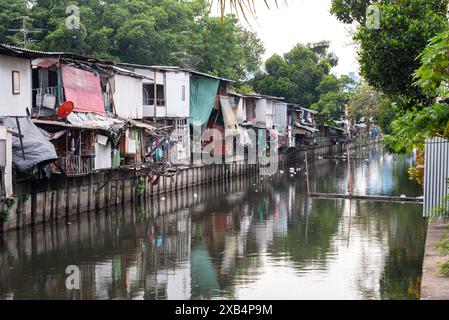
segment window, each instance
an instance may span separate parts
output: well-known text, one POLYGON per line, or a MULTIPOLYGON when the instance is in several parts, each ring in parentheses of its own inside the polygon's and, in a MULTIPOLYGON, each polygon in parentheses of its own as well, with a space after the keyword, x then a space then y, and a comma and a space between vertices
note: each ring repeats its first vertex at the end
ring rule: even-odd
POLYGON ((182 101, 186 101, 186 87, 184 84, 182 87, 182 101))
POLYGON ((12 71, 12 94, 15 95, 19 95, 20 93, 20 72, 18 71, 12 71))
MULTIPOLYGON (((143 87, 143 105, 151 106, 154 105, 154 85, 152 84, 144 84, 143 87)), ((165 95, 164 86, 162 85, 157 85, 157 106, 164 106, 165 104, 165 95)))

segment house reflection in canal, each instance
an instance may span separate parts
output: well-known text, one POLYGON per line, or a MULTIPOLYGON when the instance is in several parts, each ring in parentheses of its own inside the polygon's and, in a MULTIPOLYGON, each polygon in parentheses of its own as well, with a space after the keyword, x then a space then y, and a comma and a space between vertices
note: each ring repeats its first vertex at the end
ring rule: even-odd
MULTIPOLYGON (((343 200, 312 200, 304 196, 305 184, 304 165, 293 178, 286 174, 273 177, 248 177, 219 185, 181 191, 161 199, 150 200, 139 208, 125 208, 75 217, 69 224, 61 222, 28 230, 4 234, 0 250, 0 298, 9 299, 280 299, 417 299, 419 292, 425 233, 425 223, 421 216, 421 206, 413 204, 367 202, 343 200), (79 265, 81 272, 81 291, 67 291, 65 285, 67 265, 79 265)), ((346 165, 338 161, 317 160, 310 171, 311 186, 316 190, 331 192, 345 192, 350 178, 359 191, 368 193, 382 190, 386 195, 395 193, 407 178, 406 169, 411 157, 385 155, 380 148, 363 152, 370 162, 354 162, 352 176, 348 176, 346 165)), ((407 195, 419 195, 419 189, 408 187, 407 195)))

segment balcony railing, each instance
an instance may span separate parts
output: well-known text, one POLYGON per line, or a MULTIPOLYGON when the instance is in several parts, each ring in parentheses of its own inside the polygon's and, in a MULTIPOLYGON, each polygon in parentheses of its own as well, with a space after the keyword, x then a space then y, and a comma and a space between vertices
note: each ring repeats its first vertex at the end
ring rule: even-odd
MULTIPOLYGON (((144 98, 143 101, 143 105, 149 106, 153 106, 154 104, 154 99, 152 98, 144 98)), ((157 106, 165 106, 165 99, 157 99, 157 106)))
POLYGON ((46 88, 41 88, 33 89, 34 104, 33 107, 39 108, 44 107, 48 109, 54 109, 58 101, 58 87, 44 87, 46 88))
POLYGON ((64 175, 71 176, 80 176, 87 175, 91 173, 93 168, 94 158, 91 156, 83 156, 67 155, 69 156, 59 158, 59 165, 64 175))

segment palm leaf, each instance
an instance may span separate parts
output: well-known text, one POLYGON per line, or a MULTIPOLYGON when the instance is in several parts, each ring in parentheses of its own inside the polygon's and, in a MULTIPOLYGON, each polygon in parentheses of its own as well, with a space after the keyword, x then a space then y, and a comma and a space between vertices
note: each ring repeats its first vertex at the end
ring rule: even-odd
MULTIPOLYGON (((256 9, 255 4, 256 0, 207 0, 211 10, 214 7, 218 8, 222 18, 225 16, 227 8, 238 16, 242 15, 241 16, 248 22, 248 15, 253 16, 251 17, 256 18, 256 9)), ((279 9, 279 0, 263 0, 266 7, 270 9, 273 3, 279 9)), ((286 6, 287 4, 287 0, 282 0, 286 6)))

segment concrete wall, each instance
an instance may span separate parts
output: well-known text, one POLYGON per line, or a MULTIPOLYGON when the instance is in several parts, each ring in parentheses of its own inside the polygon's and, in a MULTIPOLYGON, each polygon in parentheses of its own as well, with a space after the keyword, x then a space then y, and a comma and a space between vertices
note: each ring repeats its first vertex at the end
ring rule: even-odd
MULTIPOLYGON (((237 177, 248 175, 256 175, 261 169, 259 165, 251 165, 244 163, 234 163, 227 166, 223 165, 194 166, 183 170, 176 176, 172 178, 161 178, 158 185, 152 185, 147 176, 133 172, 109 171, 78 178, 60 178, 46 182, 40 181, 26 181, 17 183, 16 194, 16 200, 10 211, 10 215, 7 221, 0 226, 0 231, 19 229, 61 219, 66 219, 70 216, 124 205, 130 202, 134 203, 169 194, 174 191, 189 189, 196 186, 222 181, 230 181, 237 177), (139 178, 144 180, 144 192, 142 197, 136 196, 136 183, 139 178)), ((341 145, 322 145, 308 150, 308 156, 311 160, 318 156, 333 154, 340 154, 346 151, 341 145)), ((304 160, 305 154, 302 150, 296 153, 280 155, 279 168, 295 164, 304 160)), ((357 147, 354 142, 348 146, 350 150, 357 147)))

